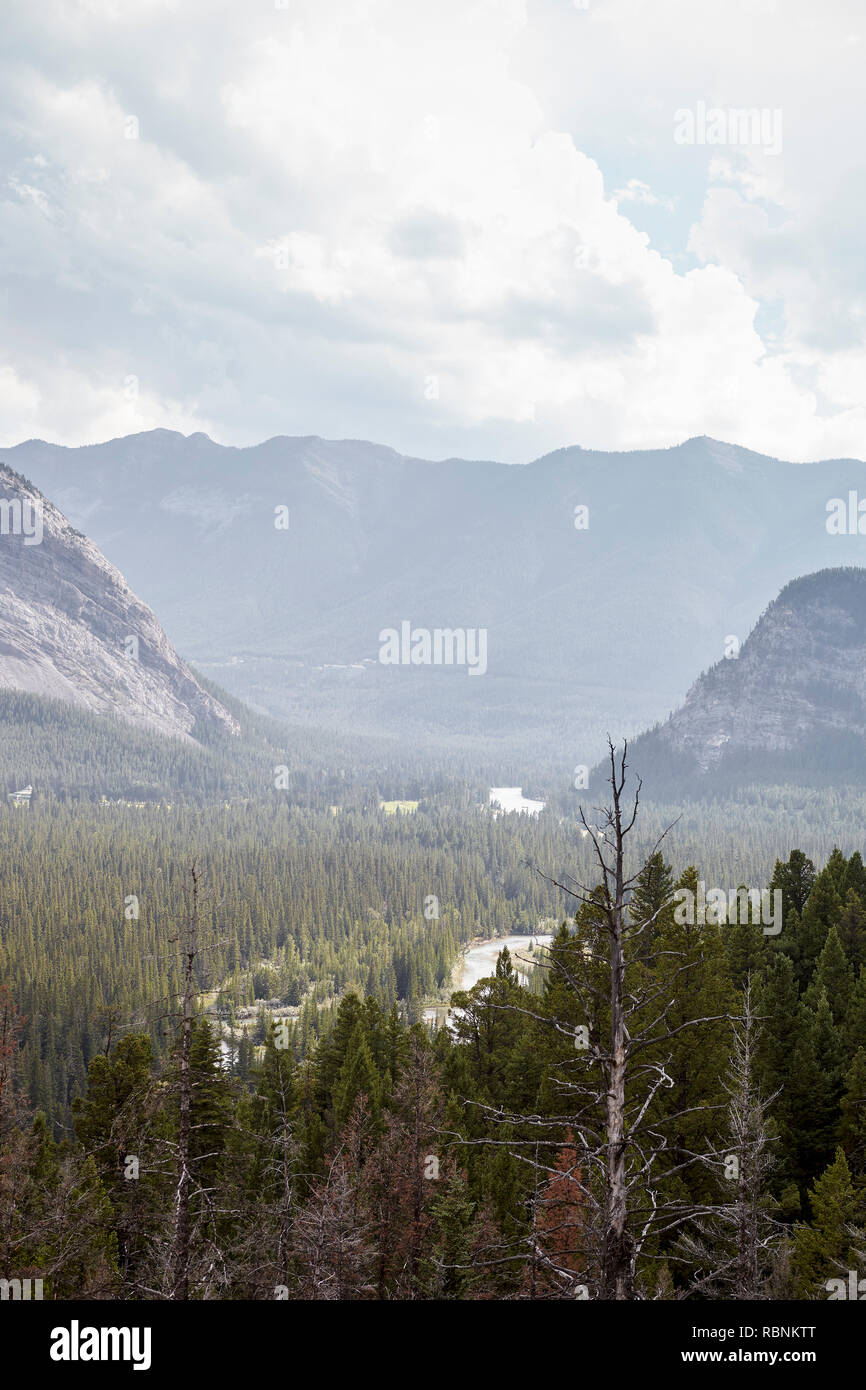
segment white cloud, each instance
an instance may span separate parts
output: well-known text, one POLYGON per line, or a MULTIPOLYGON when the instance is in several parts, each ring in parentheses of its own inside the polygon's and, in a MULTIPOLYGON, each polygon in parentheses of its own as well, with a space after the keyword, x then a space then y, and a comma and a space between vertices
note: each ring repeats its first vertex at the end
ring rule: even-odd
POLYGON ((40 394, 32 384, 22 380, 11 365, 0 366, 0 415, 8 432, 7 443, 11 445, 28 436, 29 425, 37 416, 40 405, 40 394))
POLYGON ((530 9, 516 0, 412 6, 398 0, 295 0, 287 9, 159 0, 133 7, 94 1, 73 7, 51 0, 15 13, 4 75, 8 155, 0 213, 8 247, 3 266, 11 411, 4 414, 7 440, 34 434, 74 443, 161 425, 242 443, 279 432, 375 438, 411 452, 524 457, 570 442, 610 448, 666 444, 703 432, 790 457, 861 451, 865 411, 857 386, 865 293, 859 243, 845 216, 862 202, 862 177, 850 174, 862 97, 836 79, 857 69, 850 6, 834 0, 820 14, 801 0, 735 0, 723 10, 689 0, 594 0, 587 10, 543 0, 530 9), (673 112, 699 102, 784 109, 784 152, 684 148, 673 141, 673 112), (803 64, 824 87, 803 96, 803 64), (123 383, 138 378, 134 400, 123 383))
POLYGON ((94 443, 159 427, 190 433, 207 428, 198 415, 175 401, 143 391, 132 374, 115 382, 97 381, 93 375, 64 366, 40 374, 39 384, 21 378, 11 365, 0 366, 0 418, 3 430, 0 446, 9 447, 25 439, 36 438, 75 443, 94 443))
POLYGON ((623 188, 616 190, 613 196, 619 202, 636 202, 651 206, 659 206, 673 211, 674 204, 671 199, 654 193, 648 184, 639 179, 631 178, 623 188))

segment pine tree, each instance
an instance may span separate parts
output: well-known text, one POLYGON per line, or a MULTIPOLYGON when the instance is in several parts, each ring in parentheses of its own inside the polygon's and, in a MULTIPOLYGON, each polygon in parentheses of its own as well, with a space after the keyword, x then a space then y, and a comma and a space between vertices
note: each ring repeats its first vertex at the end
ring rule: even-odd
POLYGON ((838 926, 838 935, 846 956, 855 974, 866 961, 866 909, 864 905, 866 894, 862 895, 849 887, 844 903, 838 926))
POLYGON ((432 1214, 435 1225, 435 1236, 430 1259, 432 1274, 427 1294, 431 1299, 452 1301, 465 1299, 482 1277, 480 1263, 476 1265, 476 1249, 483 1244, 484 1234, 476 1203, 469 1194, 466 1175, 455 1168, 445 1173, 433 1197, 432 1214))
POLYGON ((866 869, 859 851, 855 851, 848 861, 843 880, 843 886, 849 895, 853 893, 857 897, 861 899, 866 898, 866 869))
POLYGON ((857 1052, 847 1072, 841 1106, 840 1140, 845 1152, 852 1173, 859 1178, 866 1176, 866 1050, 861 1047, 857 1052))
MULTIPOLYGON (((730 1049, 730 1017, 737 1015, 737 996, 728 975, 722 933, 729 929, 705 922, 674 920, 657 935, 657 946, 662 955, 658 977, 666 1002, 666 1025, 676 1036, 647 1054, 650 1061, 661 1063, 670 1082, 660 1097, 669 1166, 681 1169, 678 1180, 684 1195, 702 1203, 711 1197, 710 1179, 705 1166, 691 1161, 691 1156, 713 1149, 726 1102, 724 1080, 730 1049), (712 1020, 696 1030, 682 1026, 695 1016, 712 1020)), ((684 874, 676 887, 697 891, 697 874, 692 868, 684 874)))
POLYGON ((783 919, 786 923, 793 912, 801 918, 815 882, 815 865, 802 851, 794 849, 791 853, 787 862, 777 860, 770 884, 770 892, 778 889, 782 891, 783 919))
POLYGON ((776 954, 759 980, 756 992, 756 1009, 762 1023, 757 1050, 757 1076, 764 1094, 775 1096, 773 1115, 780 1134, 779 1159, 772 1187, 777 1194, 800 1174, 795 1161, 799 1116, 795 1117, 796 1106, 791 1082, 799 1074, 795 1069, 794 1057, 798 1058, 797 1067, 808 1065, 814 1070, 814 1061, 808 1039, 811 1017, 800 1005, 793 964, 788 955, 776 954))
POLYGON ((835 927, 830 929, 816 965, 812 981, 804 996, 804 1001, 814 1010, 823 992, 828 999, 834 1024, 839 1025, 845 1020, 854 990, 854 975, 850 961, 846 957, 835 927))
MULTIPOLYGON (((793 939, 795 971, 800 989, 805 989, 811 981, 816 964, 831 928, 838 923, 842 915, 842 901, 836 887, 833 873, 829 865, 817 877, 793 939)), ((779 939, 783 949, 788 950, 793 935, 784 931, 779 939)))
POLYGON ((232 1224, 231 1258, 233 1297, 273 1297, 276 1290, 297 1292, 297 1270, 294 1229, 302 1184, 301 1143, 299 1136, 302 1088, 296 1064, 288 1048, 279 1046, 272 1026, 266 1038, 262 1063, 255 1075, 256 1089, 252 1096, 242 1097, 235 1108, 236 1123, 228 1137, 226 1185, 235 1195, 235 1218, 232 1224))
POLYGON ((844 1276, 854 1264, 856 1247, 864 1238, 856 1232, 866 1219, 863 1195, 856 1190, 843 1150, 839 1148, 833 1161, 826 1169, 810 1191, 811 1222, 795 1227, 793 1265, 795 1297, 810 1300, 826 1298, 827 1280, 844 1276))
POLYGON ((860 1046, 866 1048, 866 965, 861 965, 855 986, 852 991, 844 1027, 844 1035, 848 1056, 853 1057, 860 1046))
POLYGON ((737 989, 744 989, 748 980, 755 978, 767 961, 766 939, 761 923, 752 920, 751 911, 745 921, 740 920, 743 914, 738 912, 733 922, 728 922, 724 929, 723 940, 728 973, 737 989))
POLYGON ((154 1100, 153 1055, 150 1039, 145 1034, 128 1034, 119 1039, 111 1055, 98 1054, 90 1063, 86 1095, 73 1101, 75 1135, 84 1152, 92 1158, 111 1203, 113 1231, 116 1239, 119 1264, 124 1280, 134 1288, 140 1276, 146 1243, 156 1218, 160 1181, 155 1178, 148 1157, 154 1136, 150 1114, 154 1100))
POLYGON ((672 922, 674 883, 673 873, 660 850, 656 850, 645 863, 638 876, 628 906, 630 920, 636 924, 647 923, 643 934, 643 951, 650 951, 659 928, 672 922))
POLYGON ((376 1068, 363 1021, 359 1020, 349 1040, 341 1069, 334 1088, 333 1105, 336 1122, 341 1127, 346 1123, 358 1097, 366 1097, 372 1122, 377 1125, 381 1110, 382 1080, 376 1068))

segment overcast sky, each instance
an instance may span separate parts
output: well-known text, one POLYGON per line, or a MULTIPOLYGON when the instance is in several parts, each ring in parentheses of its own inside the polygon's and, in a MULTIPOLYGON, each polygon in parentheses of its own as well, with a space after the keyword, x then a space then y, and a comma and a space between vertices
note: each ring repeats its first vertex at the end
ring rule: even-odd
POLYGON ((526 460, 567 443, 612 449, 667 445, 702 433, 791 459, 866 454, 866 260, 863 249, 866 11, 858 0, 600 0, 434 0, 5 0, 0 64, 2 124, 0 443, 35 437, 76 445, 161 426, 243 445, 282 433, 371 439, 413 454, 526 460), (704 109, 757 108, 773 138, 748 145, 716 119, 716 144, 687 143, 689 111, 697 138, 704 109))

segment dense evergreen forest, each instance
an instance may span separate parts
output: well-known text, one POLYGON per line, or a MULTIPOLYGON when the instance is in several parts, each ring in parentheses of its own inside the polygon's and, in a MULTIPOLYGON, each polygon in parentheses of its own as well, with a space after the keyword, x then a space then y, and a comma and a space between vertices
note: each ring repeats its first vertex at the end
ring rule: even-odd
POLYGON ((624 1215, 618 1255, 610 1251, 606 1144, 609 1079, 609 914, 595 838, 609 789, 595 768, 591 788, 575 790, 569 768, 519 765, 479 747, 456 759, 279 727, 226 699, 242 723, 242 736, 179 744, 25 694, 0 695, 6 791, 33 785, 30 804, 0 806, 0 1259, 8 1277, 42 1277, 49 1297, 383 1299, 731 1298, 828 1298, 828 1282, 858 1266, 866 1221, 866 874, 858 853, 864 796, 843 788, 739 788, 736 802, 718 798, 642 805, 631 858, 642 868, 624 907, 623 978, 628 977, 629 1037, 642 1060, 622 1077, 624 1215), (784 929, 768 937, 757 923, 680 925, 674 893, 704 882, 782 892, 784 929), (559 930, 544 962, 520 980, 506 951, 492 979, 453 995, 460 953, 472 940, 559 930), (508 782, 547 800, 540 817, 492 814, 487 787, 508 782), (426 1026, 424 1007, 453 997, 449 1027, 426 1026), (186 1236, 178 1248, 179 1154, 185 1174, 186 1236), (197 935, 192 959, 182 950, 192 911, 197 935), (630 1270, 626 1291, 611 1282, 615 1261, 630 1270))
MULTIPOLYGON (((622 911, 622 976, 628 1021, 622 1083, 622 1219, 610 1253, 610 1038, 617 1028, 608 946, 618 910, 591 831, 568 816, 496 817, 470 799, 422 798, 415 814, 385 815, 367 787, 367 809, 347 797, 321 810, 281 795, 208 804, 69 804, 49 796, 0 817, 3 895, 0 916, 0 1261, 8 1277, 42 1277, 48 1297, 295 1299, 826 1298, 866 1248, 866 867, 834 848, 820 867, 799 848, 742 882, 782 894, 784 929, 767 936, 759 922, 681 921, 676 889, 741 881, 721 872, 728 843, 710 816, 705 857, 684 865, 675 836, 639 859, 622 911), (423 1002, 446 997, 460 947, 476 937, 536 931, 552 918, 560 924, 544 964, 522 986, 506 950, 493 977, 454 997, 450 1026, 432 1030, 419 1021, 423 1002), (243 1037, 228 1063, 220 1039, 233 1022, 243 1037)), ((649 808, 641 827, 651 847, 662 811, 649 808)), ((759 830, 748 852, 755 865, 769 843, 759 830)), ((686 848, 701 827, 695 811, 686 848)))
MULTIPOLYGON (((482 809, 460 812, 422 804, 414 815, 343 811, 316 813, 287 804, 284 794, 274 792, 271 800, 200 808, 179 805, 74 807, 48 802, 0 812, 3 899, 0 920, 0 974, 26 1019, 19 1062, 29 1095, 56 1126, 69 1123, 71 1100, 84 1089, 88 1065, 103 1046, 107 1020, 146 1031, 158 1056, 171 1044, 164 1016, 174 983, 170 940, 183 909, 188 868, 196 860, 212 890, 200 909, 212 945, 199 964, 198 983, 217 1019, 229 1025, 261 1000, 288 1008, 298 1056, 328 1025, 334 1002, 349 990, 372 996, 386 1009, 399 1000, 409 1018, 416 1018, 423 1000, 442 998, 461 945, 474 937, 537 930, 539 920, 558 914, 561 895, 526 867, 528 836, 537 856, 550 865, 564 848, 564 834, 554 823, 530 827, 513 817, 495 818, 482 809)), ((238 1053, 240 1066, 247 1067, 254 1041, 263 1041, 261 1020, 238 1053)))

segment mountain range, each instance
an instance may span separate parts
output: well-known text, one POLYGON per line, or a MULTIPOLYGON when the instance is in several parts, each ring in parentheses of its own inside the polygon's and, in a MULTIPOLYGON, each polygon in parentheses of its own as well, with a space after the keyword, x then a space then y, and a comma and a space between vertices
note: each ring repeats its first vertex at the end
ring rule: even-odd
POLYGON ((295 723, 455 748, 491 746, 571 766, 597 757, 606 731, 633 734, 660 722, 682 702, 698 671, 713 667, 731 645, 742 646, 740 671, 749 670, 746 636, 780 589, 804 572, 858 565, 866 554, 866 537, 830 527, 834 501, 854 506, 866 490, 866 464, 856 459, 796 465, 702 437, 667 450, 609 454, 569 447, 522 466, 483 461, 412 459, 371 443, 280 437, 246 449, 222 447, 206 437, 159 430, 72 450, 34 440, 3 451, 0 457, 36 483, 99 547, 155 612, 184 658, 257 710, 295 723), (403 632, 485 634, 484 678, 472 679, 467 664, 431 664, 418 643, 419 660, 382 664, 383 634, 403 632))

